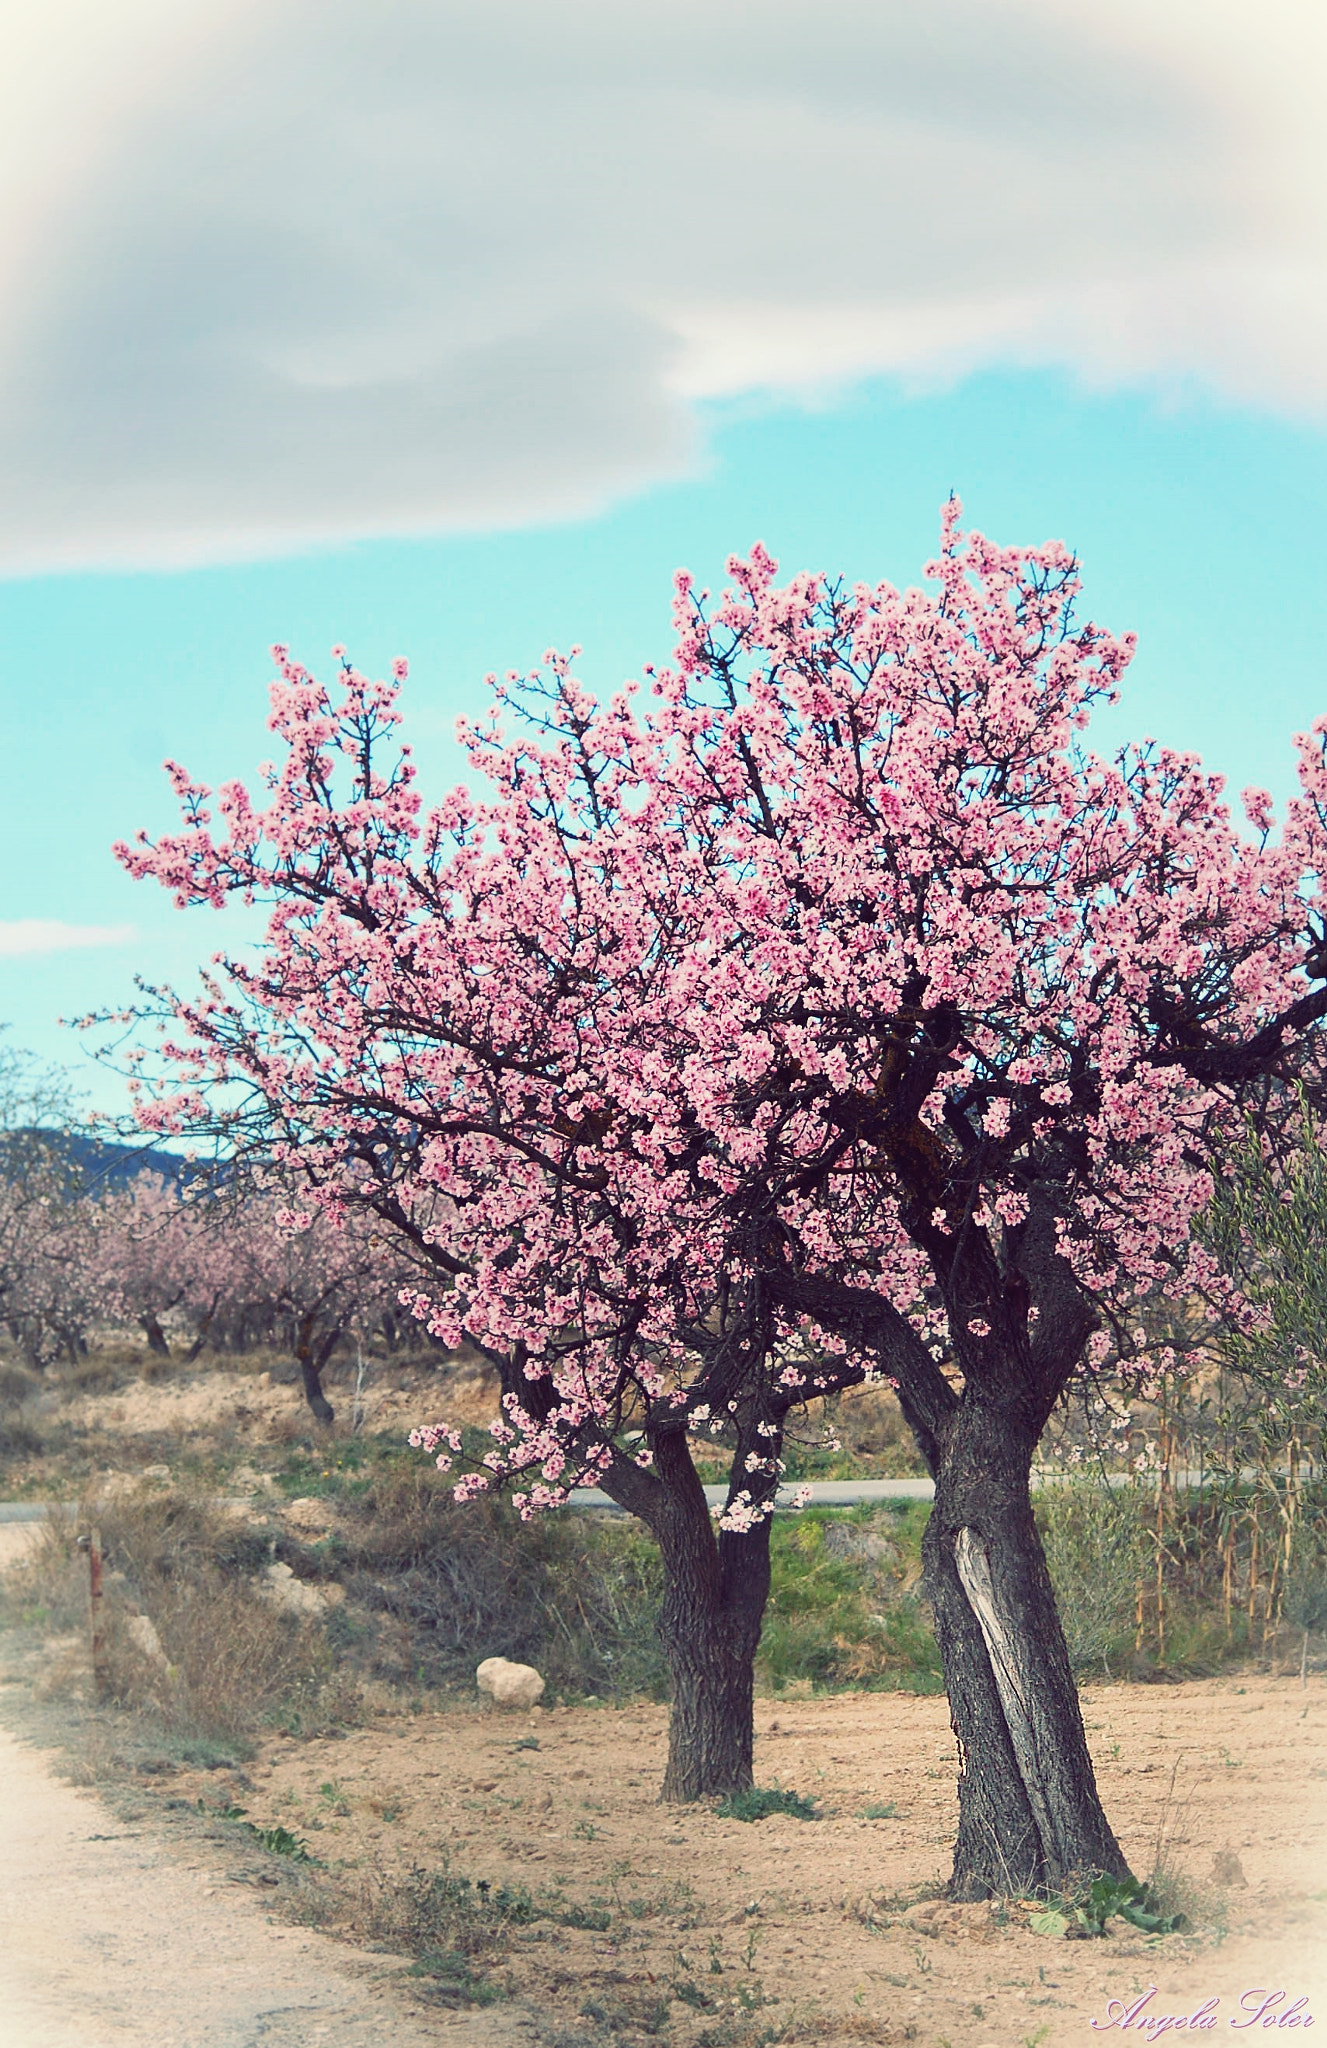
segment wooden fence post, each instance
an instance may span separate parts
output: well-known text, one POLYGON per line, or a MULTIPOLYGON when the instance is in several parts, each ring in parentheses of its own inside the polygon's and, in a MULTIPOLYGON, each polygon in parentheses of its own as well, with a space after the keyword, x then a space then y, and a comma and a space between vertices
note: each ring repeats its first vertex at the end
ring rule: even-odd
POLYGON ((107 1688, 107 1676, 105 1668, 103 1627, 103 1576, 100 1531, 94 1527, 87 1536, 78 1538, 78 1548, 87 1550, 89 1561, 89 1598, 91 1657, 94 1687, 98 1697, 103 1696, 107 1688))

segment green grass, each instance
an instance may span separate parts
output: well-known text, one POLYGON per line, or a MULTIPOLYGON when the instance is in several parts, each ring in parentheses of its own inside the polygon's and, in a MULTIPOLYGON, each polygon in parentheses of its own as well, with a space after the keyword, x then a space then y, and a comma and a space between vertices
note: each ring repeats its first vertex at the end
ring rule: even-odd
POLYGON ((377 1476, 385 1472, 418 1468, 421 1454, 403 1443, 400 1432, 385 1432, 355 1437, 333 1439, 323 1446, 301 1444, 293 1445, 273 1477, 282 1494, 289 1499, 314 1497, 349 1502, 364 1500, 377 1476))
POLYGON ((756 1823, 774 1814, 786 1814, 803 1821, 810 1821, 820 1818, 813 1804, 802 1796, 790 1790, 753 1787, 730 1795, 720 1802, 716 1810, 717 1818, 756 1823))
POLYGON ((942 1690, 940 1662, 926 1609, 913 1589, 920 1564, 920 1542, 928 1511, 927 1503, 908 1503, 900 1509, 808 1510, 797 1518, 776 1518, 771 1535, 771 1585, 757 1665, 760 1680, 776 1693, 792 1683, 809 1683, 815 1691, 851 1687, 931 1693, 942 1690))

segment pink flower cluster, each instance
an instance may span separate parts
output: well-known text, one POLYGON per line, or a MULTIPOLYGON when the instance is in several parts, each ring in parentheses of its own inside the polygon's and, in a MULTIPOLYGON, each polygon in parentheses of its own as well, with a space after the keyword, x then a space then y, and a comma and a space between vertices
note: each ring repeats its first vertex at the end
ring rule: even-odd
MULTIPOLYGON (((790 1404, 866 1369, 841 1325, 807 1305, 817 1280, 876 1296, 967 1375, 1005 1370, 1062 1342, 1077 1361, 1091 1323, 1064 1316, 1063 1297, 1124 1299, 1139 1288, 1220 1295, 1224 1282, 1190 1232, 1211 1193, 1211 1151, 1238 1127, 1245 1086, 1310 1047, 1322 1012, 1322 879, 1327 847, 1327 718, 1298 739, 1301 790, 1275 835, 1263 792, 1246 794, 1251 843, 1195 757, 1152 746, 1098 759, 1080 738, 1095 704, 1114 699, 1134 644, 1077 619, 1078 566, 1060 544, 1014 551, 961 531, 951 503, 927 591, 778 577, 764 550, 728 564, 732 583, 715 604, 677 579, 675 663, 600 704, 556 654, 539 676, 495 686, 491 717, 462 733, 489 797, 458 789, 427 813, 396 735, 398 681, 318 683, 279 649, 270 723, 285 753, 258 802, 236 783, 212 793, 173 768, 185 818, 180 834, 118 850, 126 867, 191 902, 269 901, 266 947, 175 1009, 165 1048, 172 1084, 141 1096, 147 1126, 176 1130, 208 1118, 210 1093, 241 1078, 269 1110, 276 1158, 299 1166, 332 1210, 366 1203, 432 1259, 437 1278, 408 1299, 436 1336, 516 1359, 522 1394, 468 1491, 527 1474, 526 1513, 618 1467, 626 1424, 715 1408, 768 1469, 739 1470, 723 1526, 765 1514, 777 1483, 776 1437, 790 1404)), ((455 1433, 424 1430, 416 1440, 454 1457, 455 1433)))

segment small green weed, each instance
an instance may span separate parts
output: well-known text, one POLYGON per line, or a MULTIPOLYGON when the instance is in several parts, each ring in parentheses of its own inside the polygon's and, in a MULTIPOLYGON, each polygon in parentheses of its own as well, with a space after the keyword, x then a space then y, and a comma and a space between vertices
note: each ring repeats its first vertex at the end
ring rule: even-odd
POLYGON ((899 1810, 894 1803, 888 1804, 869 1804, 861 1810, 857 1817, 871 1821, 885 1820, 902 1817, 899 1810))
POLYGON ((201 1796, 196 1802, 196 1810, 208 1818, 225 1821, 234 1821, 244 1818, 247 1809, 232 1803, 210 1808, 201 1796))
POLYGON ((265 1829, 246 1819, 247 1809, 232 1802, 222 1806, 211 1807, 200 1797, 196 1802, 197 1812, 209 1819, 241 1824, 244 1831, 271 1853, 285 1856, 295 1861, 308 1862, 312 1859, 305 1843, 282 1825, 277 1824, 265 1829))
POLYGON ((277 1824, 264 1830, 247 1821, 243 1824, 263 1848, 274 1854, 281 1855, 298 1862, 308 1862, 312 1859, 305 1843, 282 1825, 277 1824))
POLYGON ((441 2003, 486 2006, 499 2002, 508 1995, 505 1988, 476 1972, 469 1958, 452 1950, 427 1950, 410 1965, 407 1975, 428 1979, 434 1995, 441 2003))
POLYGON ((553 1911, 550 1916, 557 1925, 568 1928, 600 1932, 606 1932, 611 1924, 611 1913, 605 1908, 574 1904, 564 1909, 553 1911))
POLYGON ((486 1973, 509 1946, 513 1927, 529 1924, 542 1916, 527 1888, 453 1876, 445 1860, 440 1869, 413 1868, 405 1879, 380 1882, 368 1895, 365 1912, 353 1932, 414 1955, 416 1974, 430 1979, 431 1995, 443 2003, 485 2005, 505 1996, 507 1991, 486 1973))
POLYGON ((755 1823, 777 1813, 787 1814, 804 1821, 810 1821, 820 1818, 813 1804, 802 1796, 790 1790, 754 1788, 731 1794, 722 1800, 716 1809, 717 1817, 755 1823))
POLYGON ((1032 1933, 1053 1938, 1083 1939, 1105 1935, 1108 1920, 1117 1916, 1144 1932, 1163 1935, 1182 1930, 1187 1924, 1183 1914, 1162 1914, 1155 1910, 1156 1902, 1149 1890, 1133 1878, 1120 1880, 1102 1876, 1096 1879, 1082 1892, 1062 1895, 1030 1917, 1028 1924, 1032 1933))

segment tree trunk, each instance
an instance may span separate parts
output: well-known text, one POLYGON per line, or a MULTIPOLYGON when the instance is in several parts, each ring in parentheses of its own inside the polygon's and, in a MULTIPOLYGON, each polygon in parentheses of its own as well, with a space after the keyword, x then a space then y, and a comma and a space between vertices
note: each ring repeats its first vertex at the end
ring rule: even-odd
POLYGON ((195 1362, 204 1348, 218 1309, 221 1296, 216 1294, 210 1307, 199 1326, 194 1340, 186 1354, 185 1363, 190 1364, 195 1362))
POLYGON ((322 1391, 321 1373, 339 1340, 340 1330, 335 1328, 314 1351, 314 1317, 307 1317, 298 1326, 295 1347, 296 1361, 300 1368, 306 1402, 319 1423, 330 1424, 334 1418, 335 1410, 322 1391))
POLYGON ((706 1528, 660 1539, 666 1578, 660 1629, 672 1681, 667 1760, 661 1799, 685 1802, 748 1789, 753 1785, 754 1664, 769 1585, 769 1519, 744 1532, 715 1532, 706 1512, 706 1528))
MULTIPOLYGON (((654 1439, 655 1471, 651 1476, 622 1467, 604 1476, 606 1490, 647 1523, 659 1543, 664 1575, 660 1633, 669 1668, 671 1691, 667 1762, 660 1796, 663 1801, 688 1802, 749 1789, 753 1782, 754 1664, 770 1582, 770 1519, 766 1515, 744 1530, 717 1530, 683 1434, 661 1434, 654 1439)), ((761 1454, 775 1457, 778 1442, 761 1440, 761 1454)), ((734 1463, 734 1472, 743 1471, 745 1444, 734 1463)))
POLYGON ((156 1314, 149 1310, 144 1313, 140 1319, 147 1339, 149 1351, 155 1355, 167 1358, 171 1356, 169 1345, 160 1322, 156 1314))
POLYGON ((1040 1430, 1022 1415, 1015 1395, 1002 1402, 968 1387, 945 1433, 936 1462, 936 1496, 924 1541, 925 1589, 933 1609, 959 1756, 959 1827, 950 1892, 958 1900, 1056 1889, 1072 1874, 1128 1875, 1127 1865, 1101 1808, 1064 1637, 1029 1497, 1030 1464, 1040 1430))

